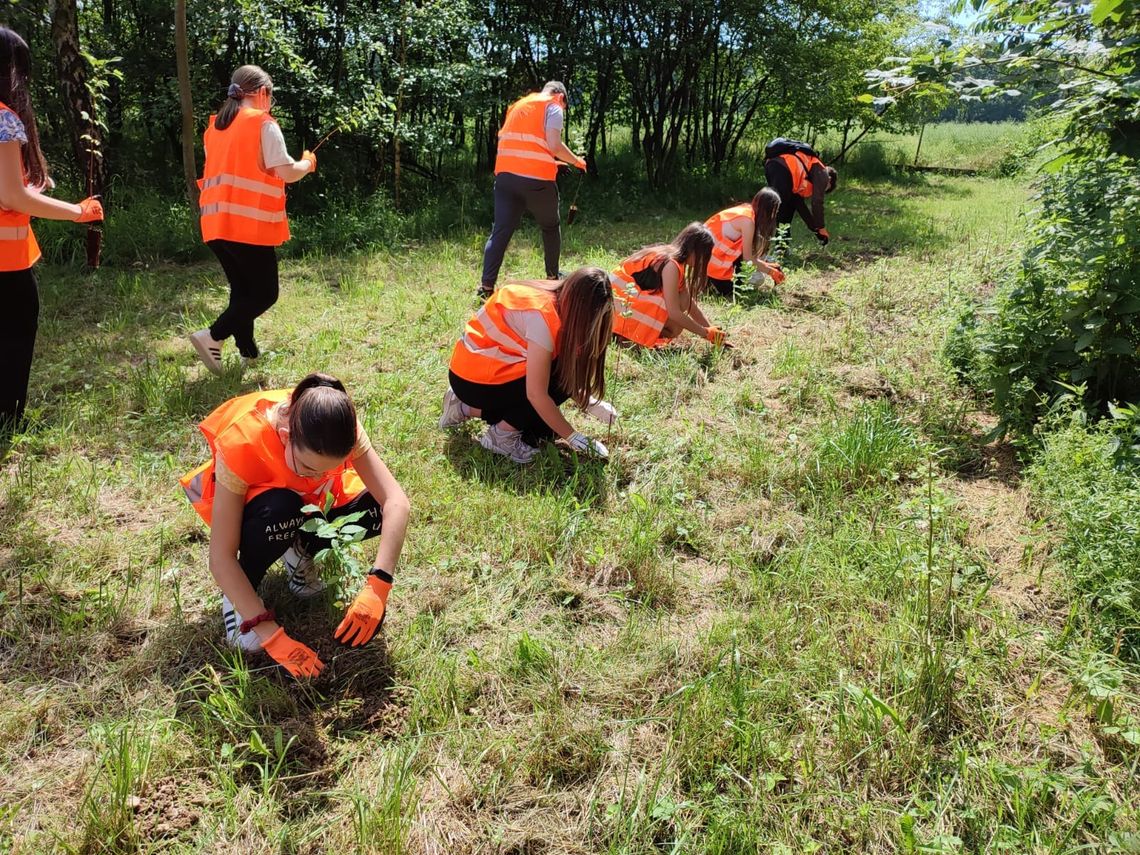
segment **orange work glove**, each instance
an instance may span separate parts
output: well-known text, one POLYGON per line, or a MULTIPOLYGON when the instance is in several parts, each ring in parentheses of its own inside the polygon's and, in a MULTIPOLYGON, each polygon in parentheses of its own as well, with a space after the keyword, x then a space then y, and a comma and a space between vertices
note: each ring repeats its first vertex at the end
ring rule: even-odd
POLYGON ((386 613, 386 604, 393 580, 389 574, 377 568, 367 577, 365 584, 353 602, 346 611, 344 618, 334 633, 334 638, 340 642, 354 647, 361 646, 369 642, 383 623, 386 613))
POLYGON ((586 171, 588 166, 586 159, 579 156, 575 165, 582 171, 586 171))
POLYGON ((707 329, 705 336, 708 341, 715 345, 722 345, 725 340, 725 332, 717 327, 712 326, 707 329))
POLYGON ((307 160, 310 164, 309 173, 315 173, 317 166, 317 160, 315 154, 309 150, 305 150, 301 156, 301 160, 307 160))
POLYGON ((294 677, 315 677, 323 670, 324 664, 313 650, 288 636, 283 628, 279 628, 267 641, 263 642, 263 649, 279 664, 294 677))
POLYGON ((782 284, 786 278, 786 274, 776 265, 771 265, 769 272, 770 276, 777 285, 782 284))
POLYGON ((83 223, 101 222, 104 218, 104 212, 101 202, 95 197, 89 197, 78 203, 81 210, 74 222, 83 223))
POLYGON ((818 239, 822 245, 826 246, 829 242, 830 238, 829 234, 825 228, 820 228, 815 233, 818 239))

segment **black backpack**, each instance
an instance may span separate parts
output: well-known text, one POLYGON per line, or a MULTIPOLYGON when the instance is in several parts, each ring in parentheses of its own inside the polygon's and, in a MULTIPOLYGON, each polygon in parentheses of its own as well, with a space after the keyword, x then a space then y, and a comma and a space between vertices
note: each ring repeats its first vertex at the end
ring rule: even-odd
POLYGON ((769 160, 785 154, 797 155, 802 154, 812 157, 819 158, 818 153, 807 143, 789 138, 779 137, 770 141, 765 148, 764 159, 769 160))

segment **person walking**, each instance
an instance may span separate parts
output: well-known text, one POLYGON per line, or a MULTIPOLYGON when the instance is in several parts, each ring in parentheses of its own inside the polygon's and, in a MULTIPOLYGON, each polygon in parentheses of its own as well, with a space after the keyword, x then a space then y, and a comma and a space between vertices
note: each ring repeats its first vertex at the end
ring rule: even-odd
POLYGON ((454 348, 449 367, 449 386, 445 393, 440 429, 455 427, 472 418, 480 418, 489 425, 479 442, 484 448, 520 464, 531 462, 541 441, 559 437, 565 439, 572 450, 607 459, 608 448, 572 426, 559 407, 568 399, 604 422, 611 423, 617 414, 605 400, 605 357, 611 337, 612 313, 609 278, 601 268, 585 267, 556 283, 536 281, 510 283, 494 292, 469 322, 454 348))
POLYGON ((485 299, 493 292, 507 247, 524 211, 529 211, 541 229, 544 251, 545 272, 548 279, 558 279, 561 242, 557 172, 560 161, 586 171, 586 161, 568 148, 562 140, 568 91, 562 82, 550 81, 539 92, 526 95, 508 108, 505 120, 499 132, 494 185, 494 222, 492 232, 485 245, 481 283, 476 294, 485 299))
POLYGON ((812 147, 806 143, 785 138, 778 138, 766 145, 764 166, 767 184, 778 193, 781 201, 778 219, 778 226, 790 225, 797 212, 822 245, 826 246, 830 240, 824 218, 824 197, 836 188, 838 177, 836 169, 824 164, 812 147), (806 202, 807 198, 811 200, 810 212, 806 202))
POLYGON ((233 73, 226 99, 211 119, 204 135, 205 167, 200 184, 200 223, 203 239, 220 261, 231 291, 227 307, 210 326, 190 335, 190 340, 205 366, 214 373, 222 373, 222 345, 231 336, 244 362, 260 356, 254 335, 254 321, 274 305, 280 295, 276 247, 290 239, 285 200, 285 187, 316 171, 316 156, 307 150, 297 162, 288 153, 281 130, 271 114, 273 83, 269 75, 258 66, 244 65, 233 73))
POLYGON ((210 447, 211 459, 179 479, 190 503, 210 528, 209 569, 222 593, 222 615, 228 644, 249 651, 263 650, 294 677, 317 676, 324 665, 312 649, 288 636, 257 591, 272 563, 283 557, 290 593, 305 600, 326 589, 311 556, 328 544, 302 526, 312 517, 306 506, 324 507, 328 496, 332 498, 328 519, 359 513, 364 540, 382 534, 373 567, 333 635, 340 643, 355 647, 368 643, 383 623, 394 570, 405 539, 410 511, 407 495, 374 450, 343 383, 325 373, 311 373, 293 389, 249 393, 221 404, 199 426, 210 447))
POLYGON ((765 260, 775 232, 781 201, 779 195, 769 186, 756 193, 750 204, 733 206, 722 210, 711 216, 705 224, 713 234, 714 245, 708 265, 708 282, 721 296, 731 298, 734 294, 734 275, 742 260, 750 262, 758 273, 771 277, 778 286, 786 278, 779 263, 765 260))
POLYGON ((40 146, 35 113, 31 100, 31 56, 27 43, 13 30, 0 26, 0 290, 5 296, 6 330, 0 341, 0 440, 10 435, 21 427, 28 398, 31 365, 38 328, 39 300, 37 281, 32 268, 42 255, 31 225, 31 217, 87 223, 102 221, 104 213, 99 199, 88 198, 75 205, 48 197, 44 192, 54 187, 40 146))

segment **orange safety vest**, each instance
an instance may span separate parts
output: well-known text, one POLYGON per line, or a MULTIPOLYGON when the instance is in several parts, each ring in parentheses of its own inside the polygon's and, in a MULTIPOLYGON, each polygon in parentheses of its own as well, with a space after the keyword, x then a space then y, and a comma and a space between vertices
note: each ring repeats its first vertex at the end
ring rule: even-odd
POLYGON ((727 223, 741 217, 746 217, 754 222, 755 217, 751 204, 742 204, 722 210, 710 217, 705 224, 714 235, 714 245, 707 269, 708 278, 723 280, 731 280, 734 275, 734 264, 743 254, 742 236, 730 241, 724 235, 724 228, 727 223))
POLYGON ((327 493, 333 493, 335 508, 345 504, 364 491, 365 487, 349 460, 323 475, 312 478, 300 477, 288 467, 285 458, 285 449, 276 430, 268 420, 268 411, 277 404, 289 400, 291 390, 272 390, 251 393, 229 400, 210 413, 199 425, 211 451, 211 459, 183 476, 180 483, 196 512, 210 526, 216 484, 214 472, 216 454, 220 452, 227 466, 236 476, 249 485, 245 498, 246 502, 271 489, 286 488, 300 495, 306 503, 321 505, 327 493))
POLYGON ((813 187, 810 177, 810 171, 817 164, 823 166, 823 162, 814 156, 803 154, 781 154, 780 158, 786 165, 791 176, 793 194, 808 198, 813 192, 813 187))
POLYGON ((505 172, 546 181, 556 181, 558 165, 546 142, 545 118, 547 106, 553 102, 556 96, 542 93, 532 93, 520 99, 509 107, 502 127, 499 131, 496 162, 494 171, 496 175, 505 172))
POLYGON ((455 345, 450 364, 450 370, 463 379, 480 384, 503 384, 524 377, 526 372, 527 341, 507 324, 505 313, 511 311, 539 311, 549 329, 554 346, 553 356, 557 358, 560 348, 561 321, 557 311, 555 293, 543 289, 517 284, 504 286, 496 291, 466 325, 464 334, 455 345))
POLYGON ((285 182, 273 173, 261 167, 261 131, 265 122, 276 122, 267 112, 243 107, 225 130, 215 128, 215 116, 211 116, 204 137, 206 159, 203 178, 199 180, 200 196, 200 221, 204 242, 219 238, 253 245, 276 246, 288 241, 290 234, 285 208, 285 182))
MULTIPOLYGON (((615 334, 645 347, 653 347, 667 343, 671 339, 662 337, 661 333, 668 320, 668 313, 662 289, 644 290, 636 283, 635 275, 650 267, 659 259, 658 255, 650 254, 637 261, 627 259, 609 275, 614 301, 613 330, 615 334)), ((684 265, 674 259, 669 259, 678 269, 680 291, 684 291, 684 265)))
MULTIPOLYGON (((29 214, 0 208, 0 271, 6 272, 27 270, 41 257, 41 252, 30 224, 31 218, 29 214)), ((16 112, 0 102, 0 111, 16 112)), ((25 187, 28 179, 24 175, 25 187)))

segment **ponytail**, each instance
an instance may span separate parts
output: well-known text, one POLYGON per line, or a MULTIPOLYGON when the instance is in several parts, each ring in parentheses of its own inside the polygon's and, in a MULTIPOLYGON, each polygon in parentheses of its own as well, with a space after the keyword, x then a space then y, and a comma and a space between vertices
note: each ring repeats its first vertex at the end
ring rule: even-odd
POLYGON ((357 417, 354 405, 341 381, 325 373, 312 373, 301 380, 292 392, 287 414, 290 439, 299 447, 324 456, 342 458, 350 454, 357 441, 357 417))
POLYGON ((219 130, 226 130, 239 112, 243 98, 256 94, 260 89, 265 88, 272 92, 273 87, 272 78, 257 65, 244 65, 235 70, 232 76, 225 100, 218 109, 215 120, 214 127, 219 130))

